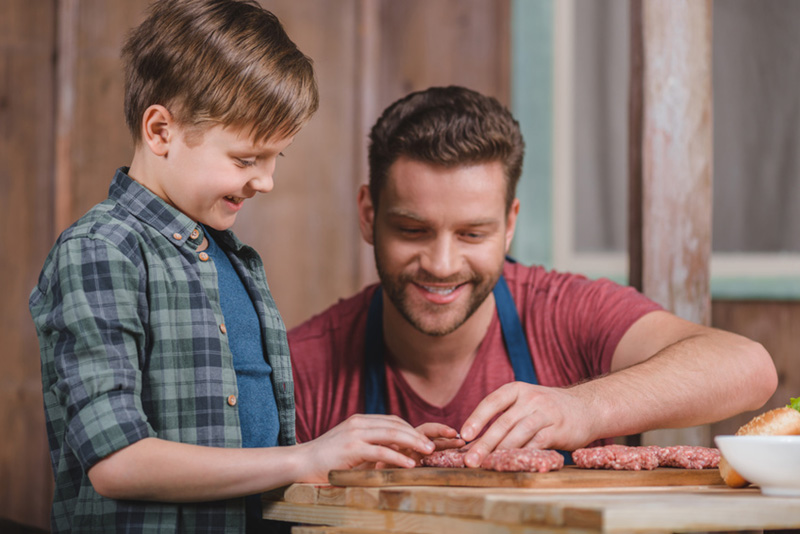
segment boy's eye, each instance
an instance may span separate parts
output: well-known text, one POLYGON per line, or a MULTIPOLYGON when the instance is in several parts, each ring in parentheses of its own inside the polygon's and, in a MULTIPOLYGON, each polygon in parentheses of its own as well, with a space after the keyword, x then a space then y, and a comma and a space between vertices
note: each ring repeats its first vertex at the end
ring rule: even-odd
POLYGON ((256 161, 255 159, 250 159, 234 158, 237 163, 237 164, 243 167, 249 167, 255 165, 256 161))

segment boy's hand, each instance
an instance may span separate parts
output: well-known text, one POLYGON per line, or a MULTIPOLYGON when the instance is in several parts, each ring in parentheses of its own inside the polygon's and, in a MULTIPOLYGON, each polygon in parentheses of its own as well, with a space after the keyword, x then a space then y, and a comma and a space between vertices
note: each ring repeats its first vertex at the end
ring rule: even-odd
MULTIPOLYGON (((359 467, 364 464, 385 465, 410 468, 416 466, 416 458, 411 456, 415 453, 422 455, 429 454, 435 450, 435 444, 430 438, 398 417, 382 415, 354 415, 316 439, 297 446, 308 453, 302 455, 299 482, 327 482, 328 472, 333 469, 347 469, 359 467)), ((435 434, 439 430, 429 430, 435 434)))
MULTIPOLYGON (((440 423, 428 422, 418 426, 416 430, 420 432, 432 440, 435 446, 435 450, 441 450, 453 448, 459 448, 465 446, 465 441, 460 438, 456 430, 446 425, 440 423)), ((401 450, 402 453, 414 459, 416 465, 419 465, 420 459, 430 453, 420 453, 413 450, 401 450)), ((380 462, 371 467, 378 469, 382 469, 388 466, 380 462)))

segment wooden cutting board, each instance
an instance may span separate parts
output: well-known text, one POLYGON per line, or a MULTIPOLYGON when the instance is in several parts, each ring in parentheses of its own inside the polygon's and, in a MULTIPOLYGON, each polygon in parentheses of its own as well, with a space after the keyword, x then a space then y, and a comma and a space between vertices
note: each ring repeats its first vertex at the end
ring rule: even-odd
POLYGON ((442 486, 497 487, 557 488, 604 487, 724 485, 718 469, 693 470, 674 468, 659 468, 648 471, 623 471, 582 469, 567 465, 562 470, 544 473, 523 473, 490 471, 476 468, 437 468, 421 467, 410 469, 334 470, 329 472, 329 482, 336 486, 362 486, 373 487, 396 486, 442 486))

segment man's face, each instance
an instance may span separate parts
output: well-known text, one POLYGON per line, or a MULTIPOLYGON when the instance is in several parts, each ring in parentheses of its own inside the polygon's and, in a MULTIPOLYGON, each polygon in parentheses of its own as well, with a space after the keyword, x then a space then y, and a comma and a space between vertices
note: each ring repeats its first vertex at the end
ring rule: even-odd
POLYGON ((170 141, 165 154, 166 167, 157 180, 150 180, 144 184, 172 205, 194 220, 220 230, 226 230, 232 226, 245 201, 256 194, 270 192, 273 187, 273 175, 278 155, 293 141, 292 137, 255 143, 244 133, 217 125, 205 131, 199 139, 188 135, 186 130, 177 126, 172 127, 170 141))
POLYGON ((453 168, 435 166, 404 158, 393 163, 375 213, 365 185, 359 197, 362 233, 367 241, 373 243, 376 263, 382 286, 391 303, 403 317, 419 331, 431 336, 442 336, 455 331, 473 314, 489 295, 502 272, 504 259, 512 238, 519 204, 516 200, 507 215, 505 207, 506 183, 501 163, 496 162, 453 168))

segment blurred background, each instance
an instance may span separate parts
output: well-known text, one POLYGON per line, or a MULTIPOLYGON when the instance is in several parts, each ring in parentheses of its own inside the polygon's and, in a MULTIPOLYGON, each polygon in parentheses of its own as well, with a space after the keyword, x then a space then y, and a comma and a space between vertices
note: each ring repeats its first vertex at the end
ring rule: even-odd
MULTIPOLYGON (((369 129, 384 107, 410 91, 437 85, 460 84, 493 96, 510 107, 522 124, 528 148, 519 193, 523 207, 513 251, 520 261, 627 281, 627 121, 629 61, 629 0, 262 0, 283 22, 291 38, 314 60, 321 93, 320 110, 278 164, 273 192, 249 201, 233 230, 261 253, 277 304, 289 328, 376 279, 370 248, 360 241, 355 204, 357 187, 366 181, 366 140, 369 129)), ((147 0, 0 0, 0 385, 0 518, 43 529, 48 528, 52 480, 42 404, 38 343, 26 302, 48 251, 61 231, 105 197, 115 168, 129 164, 133 149, 122 115, 123 86, 119 52, 127 31, 143 19, 147 0)), ((787 403, 789 396, 800 396, 800 335, 793 326, 800 324, 799 151, 800 3, 789 0, 729 0, 713 3, 714 217, 712 276, 712 324, 761 341, 771 353, 780 372, 780 387, 765 409, 787 403)), ((711 425, 711 435, 733 432, 754 413, 711 425)))

